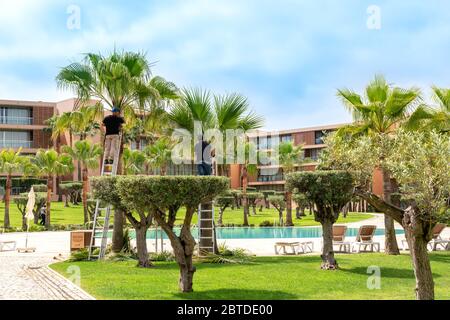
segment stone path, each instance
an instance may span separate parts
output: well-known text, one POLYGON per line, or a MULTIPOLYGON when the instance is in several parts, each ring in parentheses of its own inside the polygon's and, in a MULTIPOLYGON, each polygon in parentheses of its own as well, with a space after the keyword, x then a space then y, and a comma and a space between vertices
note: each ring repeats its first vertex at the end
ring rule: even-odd
MULTIPOLYGON (((68 254, 67 250, 68 245, 64 251, 66 233, 36 233, 30 234, 29 244, 38 248, 35 253, 19 253, 16 251, 0 252, 0 300, 91 300, 95 299, 77 286, 48 267, 49 264, 56 262, 55 257, 59 259, 64 259, 68 254), (58 247, 63 250, 58 251, 58 247)), ((19 248, 23 245, 25 235, 21 233, 16 234, 4 234, 0 235, 0 239, 5 240, 17 240, 19 248)))

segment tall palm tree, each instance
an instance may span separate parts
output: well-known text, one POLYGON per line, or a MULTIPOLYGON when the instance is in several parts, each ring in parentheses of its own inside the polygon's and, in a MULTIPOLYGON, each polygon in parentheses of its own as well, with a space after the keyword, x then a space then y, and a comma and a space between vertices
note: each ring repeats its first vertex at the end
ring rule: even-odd
POLYGON ((102 155, 102 148, 97 144, 93 144, 85 140, 75 142, 73 149, 69 146, 63 146, 63 152, 67 153, 73 160, 77 160, 81 165, 82 169, 82 179, 83 183, 82 198, 84 218, 84 223, 87 224, 90 220, 88 208, 87 197, 89 187, 88 176, 88 170, 97 168, 99 165, 99 160, 102 155))
POLYGON ((167 172, 167 168, 171 160, 172 151, 173 147, 173 143, 170 139, 166 137, 162 137, 157 140, 154 144, 149 145, 144 149, 144 153, 146 157, 146 161, 149 166, 153 169, 160 168, 160 175, 165 176, 167 172))
MULTIPOLYGON (((395 131, 399 125, 405 122, 413 110, 421 102, 421 94, 419 89, 415 88, 404 89, 392 86, 388 84, 383 76, 377 75, 366 87, 364 97, 348 89, 339 89, 337 95, 352 114, 354 119, 354 124, 340 129, 338 134, 349 134, 354 137, 360 135, 374 135, 380 137, 389 135, 395 131)), ((399 251, 395 235, 393 219, 385 214, 385 252, 388 254, 399 254, 399 251)), ((392 189, 390 173, 381 165, 380 168, 383 178, 383 197, 385 201, 391 202, 391 197, 392 189)), ((382 164, 386 151, 381 143, 380 165, 382 164)))
POLYGON ((48 150, 39 150, 35 157, 31 158, 31 160, 33 167, 32 171, 36 176, 45 178, 47 181, 47 191, 46 208, 47 208, 45 224, 46 228, 49 228, 51 223, 51 203, 53 184, 53 178, 57 175, 62 175, 70 173, 74 170, 72 159, 69 155, 65 154, 59 154, 53 148, 48 150))
POLYGON ((24 168, 29 160, 29 159, 21 155, 21 149, 15 151, 12 149, 4 150, 0 151, 0 173, 6 174, 6 180, 4 200, 5 204, 4 221, 4 229, 10 228, 10 200, 12 184, 12 175, 15 173, 20 173, 24 171, 24 168))
POLYGON ((144 153, 138 150, 132 150, 128 148, 125 148, 123 154, 123 159, 124 173, 127 175, 133 175, 142 173, 145 161, 146 161, 146 157, 145 157, 144 153))
POLYGON ((433 95, 432 97, 437 106, 429 107, 431 106, 423 105, 419 106, 413 113, 406 124, 406 127, 410 129, 426 129, 424 130, 434 129, 442 133, 450 133, 450 89, 432 86, 433 95))
MULTIPOLYGON (((120 52, 115 50, 107 56, 91 53, 86 54, 83 62, 73 63, 66 67, 62 68, 56 78, 57 83, 60 88, 72 90, 77 94, 79 103, 82 105, 92 99, 98 99, 110 109, 118 108, 124 116, 127 123, 125 127, 138 115, 151 111, 151 106, 160 105, 161 100, 169 100, 173 96, 165 90, 175 86, 161 78, 153 79, 150 71, 151 65, 147 60, 144 54, 132 52, 120 52)), ((123 212, 116 209, 115 213, 113 237, 113 252, 120 252, 123 244, 123 212)), ((123 156, 123 141, 121 142, 119 159, 123 156)))
MULTIPOLYGON (((296 146, 293 145, 292 142, 282 142, 279 146, 279 161, 285 175, 291 172, 295 171, 295 166, 303 162, 302 158, 304 154, 302 147, 302 145, 296 146)), ((286 191, 285 195, 286 201, 286 226, 293 226, 292 215, 292 192, 286 191)))

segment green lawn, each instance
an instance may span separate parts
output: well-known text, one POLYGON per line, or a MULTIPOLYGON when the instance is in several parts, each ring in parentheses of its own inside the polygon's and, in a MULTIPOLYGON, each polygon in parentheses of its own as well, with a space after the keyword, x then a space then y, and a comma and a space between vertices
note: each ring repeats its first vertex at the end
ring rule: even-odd
MULTIPOLYGON (((83 210, 81 205, 75 206, 72 205, 68 208, 64 208, 64 202, 52 202, 51 220, 52 224, 68 225, 71 224, 83 224, 83 210)), ((278 212, 274 209, 265 209, 261 212, 257 211, 256 215, 251 214, 249 218, 249 223, 253 225, 258 226, 263 221, 267 220, 271 222, 278 221, 278 212)), ((243 209, 235 210, 227 209, 224 213, 223 220, 224 224, 243 224, 243 209)), ((360 213, 350 213, 346 218, 340 217, 337 223, 347 223, 360 221, 372 217, 372 214, 360 213)), ((21 227, 21 215, 17 208, 15 203, 11 203, 10 212, 10 218, 13 227, 21 227)), ((294 224, 297 226, 308 226, 319 225, 319 223, 314 221, 313 215, 306 214, 308 215, 299 220, 294 218, 294 224)), ((177 224, 182 224, 184 217, 184 212, 182 208, 177 218, 177 224)), ((3 225, 3 221, 4 203, 0 203, 0 225, 3 225)), ((197 223, 197 216, 195 215, 193 219, 193 223, 197 223)), ((218 218, 218 209, 216 209, 216 221, 218 218)))
MULTIPOLYGON (((176 263, 158 262, 154 268, 148 269, 137 268, 134 261, 118 262, 94 262, 58 263, 50 266, 64 276, 73 276, 73 268, 67 269, 74 265, 81 267, 81 287, 98 299, 217 299, 221 300, 236 299, 414 299, 415 280, 409 255, 391 256, 370 253, 366 254, 336 255, 341 268, 337 271, 320 271, 320 258, 316 256, 274 257, 256 257, 253 264, 241 265, 232 265, 196 263, 197 271, 194 277, 194 292, 186 294, 178 293, 178 269, 176 263), (366 270, 370 266, 379 266, 381 270, 381 289, 369 290, 367 286, 368 275, 366 270)), ((436 299, 450 299, 450 252, 430 253, 435 283, 436 299)))
MULTIPOLYGON (((68 225, 71 224, 83 224, 83 210, 81 205, 76 206, 72 205, 66 209, 64 206, 64 202, 53 202, 51 208, 51 220, 52 224, 68 225)), ((13 227, 22 227, 22 219, 21 214, 17 208, 16 204, 13 201, 10 206, 10 215, 11 223, 13 227)), ((4 204, 2 201, 0 204, 0 220, 1 226, 3 226, 4 212, 4 204)))

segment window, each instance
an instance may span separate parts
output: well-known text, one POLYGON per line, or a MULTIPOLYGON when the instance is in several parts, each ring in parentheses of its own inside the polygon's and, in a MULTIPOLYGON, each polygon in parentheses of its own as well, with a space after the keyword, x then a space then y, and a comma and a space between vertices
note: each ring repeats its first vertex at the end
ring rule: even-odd
POLYGON ((5 107, 1 107, 0 110, 0 123, 3 124, 10 124, 27 125, 31 125, 32 123, 32 113, 31 108, 25 108, 5 107))
POLYGON ((32 146, 32 132, 30 131, 0 131, 0 147, 3 148, 31 148, 32 146))
POLYGON ((283 135, 281 136, 280 137, 280 141, 283 142, 291 142, 292 140, 292 135, 283 135))
POLYGON ((321 150, 322 149, 306 149, 305 152, 305 158, 310 158, 310 159, 315 161, 318 160, 321 150))
POLYGON ((324 131, 315 131, 315 144, 323 144, 323 138, 325 134, 324 131))

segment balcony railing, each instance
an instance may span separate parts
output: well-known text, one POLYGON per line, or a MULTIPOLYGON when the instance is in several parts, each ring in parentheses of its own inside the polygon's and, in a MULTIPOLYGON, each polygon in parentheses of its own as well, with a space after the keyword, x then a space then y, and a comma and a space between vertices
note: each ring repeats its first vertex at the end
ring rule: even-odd
POLYGON ((0 140, 0 148, 32 148, 32 146, 33 142, 31 141, 13 140, 0 140))
POLYGON ((260 182, 266 182, 283 181, 284 179, 284 175, 282 174, 277 174, 273 175, 261 175, 257 177, 257 181, 260 182))
POLYGON ((26 125, 31 125, 33 121, 33 118, 29 117, 20 117, 9 116, 5 117, 0 117, 0 124, 7 124, 26 125))

